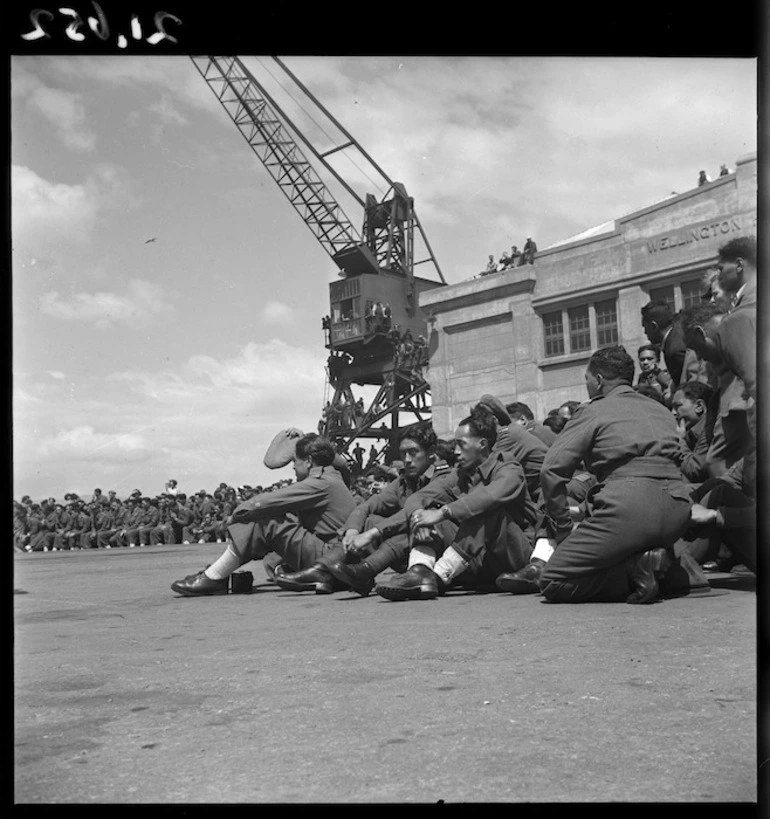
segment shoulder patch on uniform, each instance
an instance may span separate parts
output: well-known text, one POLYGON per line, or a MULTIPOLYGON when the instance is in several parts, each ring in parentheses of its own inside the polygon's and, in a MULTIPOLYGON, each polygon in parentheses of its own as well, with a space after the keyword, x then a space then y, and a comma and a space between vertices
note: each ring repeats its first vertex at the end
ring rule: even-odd
POLYGON ((590 473, 584 472, 586 473, 579 473, 574 476, 575 480, 579 481, 584 482, 590 481, 593 477, 590 473))

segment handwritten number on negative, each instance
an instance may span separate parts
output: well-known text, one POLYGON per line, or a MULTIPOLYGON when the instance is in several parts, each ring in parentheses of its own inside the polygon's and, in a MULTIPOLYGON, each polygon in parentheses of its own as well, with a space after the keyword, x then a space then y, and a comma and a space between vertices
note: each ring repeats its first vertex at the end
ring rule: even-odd
POLYGON ((69 16, 74 18, 73 22, 68 26, 65 32, 68 37, 73 40, 79 42, 85 40, 85 35, 79 32, 78 29, 83 27, 84 23, 81 17, 74 9, 68 8, 58 8, 59 13, 65 16, 69 16))
POLYGON ((54 19, 53 13, 47 10, 38 8, 30 11, 30 19, 34 26, 33 31, 21 35, 23 40, 31 41, 43 38, 50 39, 51 35, 46 32, 42 27, 39 18, 44 15, 50 20, 54 19))
POLYGON ((179 25, 182 25, 182 21, 174 15, 163 11, 159 11, 154 16, 154 21, 157 32, 147 38, 147 42, 154 45, 165 39, 174 44, 178 43, 177 38, 167 33, 164 26, 164 20, 167 18, 179 25))
POLYGON ((101 40, 106 41, 109 37, 109 26, 105 15, 102 9, 98 3, 92 0, 92 5, 98 18, 88 17, 88 24, 91 29, 101 40))

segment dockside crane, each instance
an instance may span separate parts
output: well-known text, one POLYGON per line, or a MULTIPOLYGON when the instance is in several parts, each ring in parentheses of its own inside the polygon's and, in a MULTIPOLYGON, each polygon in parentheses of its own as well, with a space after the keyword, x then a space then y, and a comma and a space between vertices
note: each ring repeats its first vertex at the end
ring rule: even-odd
POLYGON ((315 116, 330 124, 344 138, 330 148, 319 149, 288 115, 238 56, 191 56, 195 66, 272 178, 336 265, 341 279, 329 284, 330 310, 321 321, 329 354, 321 430, 343 454, 357 438, 385 439, 381 452, 395 445, 405 415, 421 421, 430 417, 430 386, 424 375, 428 362, 428 328, 417 299, 420 292, 447 284, 403 183, 393 181, 278 56, 272 58, 290 92, 311 106, 315 116), (327 159, 338 152, 353 153, 367 176, 387 191, 380 199, 368 192, 363 198, 327 159), (359 233, 316 168, 323 168, 363 210, 363 227, 359 233), (375 385, 379 389, 367 408, 354 398, 353 386, 375 385), (416 266, 424 264, 437 280, 414 275, 416 266), (416 244, 425 258, 414 261, 416 244))

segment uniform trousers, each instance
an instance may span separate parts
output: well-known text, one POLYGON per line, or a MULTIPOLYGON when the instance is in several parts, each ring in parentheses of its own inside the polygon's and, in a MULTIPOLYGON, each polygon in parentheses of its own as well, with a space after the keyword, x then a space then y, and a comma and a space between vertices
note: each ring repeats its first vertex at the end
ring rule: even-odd
POLYGON ((734 410, 716 418, 713 428, 713 436, 706 455, 706 467, 711 478, 716 478, 722 475, 748 452, 752 445, 753 440, 749 428, 746 411, 740 410, 734 410))
MULTIPOLYGON (((388 568, 405 569, 405 565, 409 547, 409 540, 407 532, 393 536, 385 540, 368 554, 360 556, 376 575, 388 568)), ((350 558, 340 542, 336 540, 329 543, 330 550, 317 562, 325 568, 331 564, 341 559, 349 563, 358 562, 358 558, 350 558)), ((369 530, 388 519, 374 515, 367 518, 363 531, 369 530)))
POLYGON ((451 546, 468 564, 466 568, 455 580, 456 584, 468 586, 494 586, 495 580, 500 574, 518 571, 528 563, 533 548, 534 530, 527 534, 504 506, 455 524, 446 520, 436 527, 446 545, 451 546))
POLYGON ((686 530, 689 523, 691 503, 689 495, 682 481, 669 478, 625 476, 612 478, 597 486, 589 499, 590 513, 557 547, 544 569, 540 582, 542 594, 549 602, 623 602, 633 590, 625 565, 627 559, 656 547, 670 547, 686 530))
MULTIPOLYGON (((756 574, 757 568, 756 528, 754 519, 747 525, 738 525, 722 529, 713 524, 709 524, 692 527, 675 545, 675 553, 680 554, 685 553, 691 555, 699 564, 718 559, 722 552, 722 548, 726 547, 735 563, 741 562, 756 574)), ((756 508, 756 501, 723 481, 709 480, 700 486, 693 494, 693 500, 708 509, 731 508, 736 510, 743 509, 750 513, 756 508)), ((746 518, 752 518, 752 514, 747 514, 746 518)))
POLYGON ((335 541, 327 543, 312 532, 304 528, 294 514, 288 513, 245 523, 231 523, 228 527, 228 534, 236 553, 241 557, 242 565, 253 560, 260 560, 272 551, 280 554, 285 568, 291 572, 312 567, 327 552, 332 549, 335 541))

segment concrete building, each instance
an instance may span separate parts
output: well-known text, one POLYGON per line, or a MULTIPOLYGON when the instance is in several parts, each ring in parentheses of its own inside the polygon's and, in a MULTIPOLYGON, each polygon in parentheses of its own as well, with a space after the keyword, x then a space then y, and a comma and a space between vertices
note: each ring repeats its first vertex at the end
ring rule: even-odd
POLYGON ((647 342, 641 327, 640 308, 651 299, 665 298, 678 310, 697 302, 704 289, 703 276, 715 265, 717 248, 736 236, 757 235, 757 158, 755 153, 738 159, 735 170, 710 182, 588 230, 540 251, 533 263, 421 293, 418 301, 429 319, 431 359, 428 376, 431 386, 434 426, 439 436, 448 436, 482 394, 492 393, 507 403, 516 400, 527 402, 539 420, 567 399, 587 400, 583 374, 591 353, 599 347, 620 342, 635 357, 638 346, 647 342))

